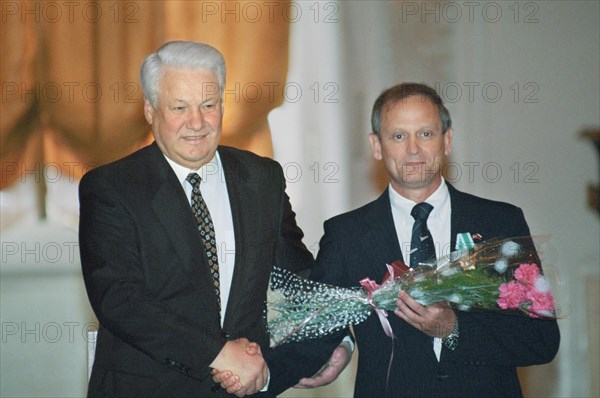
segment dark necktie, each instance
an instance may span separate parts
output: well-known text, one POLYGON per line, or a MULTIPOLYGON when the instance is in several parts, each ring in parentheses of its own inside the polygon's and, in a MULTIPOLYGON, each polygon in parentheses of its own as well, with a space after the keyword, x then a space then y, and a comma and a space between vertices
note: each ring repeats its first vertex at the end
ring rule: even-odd
POLYGON ((435 249, 432 236, 427 226, 427 219, 434 206, 424 202, 414 205, 411 214, 415 220, 412 231, 411 245, 410 266, 415 269, 418 265, 417 264, 426 262, 435 258, 435 249))
POLYGON ((220 288, 219 268, 218 261, 214 226, 207 206, 202 196, 200 189, 201 177, 196 173, 190 173, 186 179, 193 187, 191 198, 191 206, 198 223, 198 229, 202 238, 204 250, 206 254, 210 271, 213 277, 213 282, 216 293, 219 312, 221 311, 220 288))

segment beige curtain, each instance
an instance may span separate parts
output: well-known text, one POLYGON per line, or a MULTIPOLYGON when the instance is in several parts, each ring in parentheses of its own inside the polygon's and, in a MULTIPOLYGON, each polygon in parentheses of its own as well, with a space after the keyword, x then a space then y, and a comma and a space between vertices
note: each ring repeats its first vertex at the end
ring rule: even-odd
POLYGON ((11 7, 3 7, 1 46, 2 55, 1 70, 2 90, 0 135, 2 171, 1 189, 14 184, 24 174, 43 169, 45 164, 60 168, 65 177, 78 179, 90 168, 117 159, 150 142, 151 138, 142 111, 143 100, 139 80, 139 67, 144 57, 168 40, 180 39, 202 41, 213 45, 223 52, 228 68, 223 135, 222 143, 251 150, 267 157, 273 154, 267 119, 269 111, 281 104, 287 69, 289 18, 287 12, 288 2, 236 1, 217 2, 191 1, 105 1, 71 2, 21 1, 10 3, 11 7))

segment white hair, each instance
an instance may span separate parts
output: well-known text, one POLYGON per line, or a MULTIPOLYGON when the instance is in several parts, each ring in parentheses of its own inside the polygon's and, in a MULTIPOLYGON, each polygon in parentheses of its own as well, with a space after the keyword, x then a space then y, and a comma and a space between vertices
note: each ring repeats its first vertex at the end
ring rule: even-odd
POLYGON ((225 87, 226 71, 225 61, 221 53, 216 49, 209 45, 201 43, 188 41, 172 41, 164 44, 155 52, 146 57, 142 64, 140 73, 142 88, 144 96, 154 108, 157 104, 159 86, 159 81, 164 67, 168 67, 198 69, 203 69, 215 71, 218 80, 219 88, 222 98, 225 87))

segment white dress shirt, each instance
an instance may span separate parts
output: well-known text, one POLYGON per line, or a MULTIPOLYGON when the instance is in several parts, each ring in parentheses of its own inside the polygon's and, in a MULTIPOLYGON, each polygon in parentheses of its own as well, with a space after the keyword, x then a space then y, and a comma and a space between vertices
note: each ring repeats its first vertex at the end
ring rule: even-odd
MULTIPOLYGON (((436 191, 424 201, 434 206, 427 220, 427 225, 433 237, 436 256, 438 258, 448 254, 453 250, 450 246, 451 244, 451 208, 449 191, 444 179, 442 178, 441 184, 436 191)), ((410 214, 413 208, 417 203, 402 196, 394 190, 391 183, 388 190, 391 206, 393 219, 398 239, 403 255, 406 264, 409 264, 410 256, 412 229, 415 220, 410 214)), ((434 351, 438 360, 440 359, 442 342, 440 338, 434 338, 434 351)))
POLYGON ((202 179, 200 187, 203 198, 209 210, 214 226, 217 245, 217 254, 219 266, 221 310, 221 326, 225 316, 235 263, 235 245, 234 228, 229 197, 222 165, 218 152, 207 164, 196 170, 191 170, 176 163, 167 157, 165 157, 175 173, 185 192, 191 207, 191 198, 193 187, 186 179, 189 173, 198 173, 202 179))

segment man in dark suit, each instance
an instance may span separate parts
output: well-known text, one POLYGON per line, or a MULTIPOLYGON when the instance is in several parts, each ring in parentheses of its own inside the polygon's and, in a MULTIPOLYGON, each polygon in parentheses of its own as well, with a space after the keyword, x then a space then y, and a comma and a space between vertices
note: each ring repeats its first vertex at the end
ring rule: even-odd
MULTIPOLYGON (((410 211, 416 204, 426 202, 433 206, 427 224, 432 236, 437 257, 455 249, 457 233, 479 234, 484 240, 529 235, 530 231, 521 210, 510 204, 484 199, 458 191, 445 181, 441 175, 442 164, 452 149, 452 132, 450 115, 436 91, 424 85, 408 83, 393 87, 382 93, 375 103, 372 118, 373 133, 369 137, 374 157, 382 161, 391 180, 389 187, 378 199, 362 207, 326 221, 316 264, 311 274, 312 278, 329 284, 353 288, 365 277, 381 282, 387 270, 386 265, 398 259, 409 263, 413 218, 410 211)), ((384 332, 377 316, 373 313, 368 320, 354 327, 359 359, 354 397, 517 397, 522 395, 515 367, 546 363, 553 359, 558 349, 560 337, 556 321, 487 312, 465 312, 453 310, 446 302, 423 306, 403 292, 399 296, 395 316, 388 317, 396 338, 388 382, 387 377, 392 342, 384 332)))
MULTIPOLYGON (((229 396, 224 390, 215 388, 211 375, 212 369, 229 370, 240 377, 242 386, 237 395, 250 394, 262 390, 270 373, 260 352, 269 346, 264 308, 271 269, 276 264, 298 273, 312 266, 314 259, 301 241, 303 234, 298 227, 285 190, 285 182, 280 164, 248 152, 218 145, 223 114, 223 91, 225 87, 225 66, 221 53, 207 45, 189 42, 169 42, 145 59, 141 70, 145 115, 155 138, 154 143, 116 162, 95 169, 86 174, 80 184, 80 246, 83 274, 89 299, 100 324, 94 363, 88 392, 89 396, 188 397, 210 397, 229 396)), ((315 368, 305 368, 310 376, 326 359, 315 368)))

